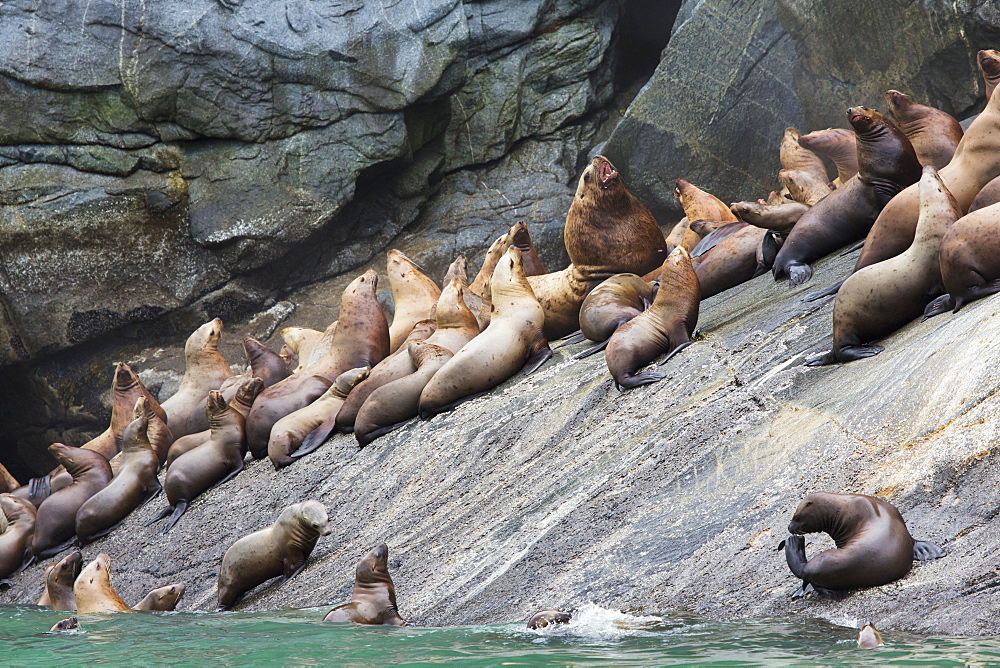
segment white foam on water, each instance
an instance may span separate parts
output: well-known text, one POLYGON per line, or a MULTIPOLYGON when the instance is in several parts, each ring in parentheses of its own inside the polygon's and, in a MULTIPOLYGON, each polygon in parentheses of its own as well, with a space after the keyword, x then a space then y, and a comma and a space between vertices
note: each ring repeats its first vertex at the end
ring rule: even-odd
POLYGON ((545 637, 576 637, 594 640, 616 640, 631 636, 647 635, 653 632, 650 626, 660 624, 663 620, 657 616, 638 616, 603 607, 588 602, 573 612, 571 621, 566 624, 554 624, 543 628, 527 631, 545 637))

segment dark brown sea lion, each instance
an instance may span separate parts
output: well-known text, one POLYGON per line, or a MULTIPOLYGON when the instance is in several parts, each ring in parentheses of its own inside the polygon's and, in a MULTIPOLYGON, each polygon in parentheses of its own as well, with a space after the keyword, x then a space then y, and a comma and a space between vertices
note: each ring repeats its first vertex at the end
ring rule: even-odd
POLYGON ((253 338, 246 338, 243 342, 243 347, 250 365, 250 376, 262 379, 265 389, 290 376, 294 367, 289 368, 287 360, 283 359, 278 353, 253 338))
POLYGON ((523 221, 518 221, 508 232, 509 244, 518 247, 522 254, 522 261, 524 266, 525 276, 531 276, 541 275, 548 273, 537 251, 532 242, 527 224, 523 221))
POLYGON ((77 604, 77 614, 113 612, 127 612, 131 610, 114 589, 110 581, 111 559, 106 553, 100 553, 94 560, 84 567, 74 584, 74 594, 77 604))
POLYGON ((702 300, 741 284, 765 273, 771 266, 780 245, 780 239, 773 231, 750 225, 739 223, 744 226, 723 239, 709 251, 693 259, 693 266, 698 277, 702 300))
POLYGON ((527 628, 535 630, 558 624, 565 624, 570 622, 572 618, 572 614, 568 612, 557 610, 544 610, 534 614, 527 622, 527 628))
POLYGON ((440 295, 441 290, 433 280, 425 275, 413 262, 400 251, 393 249, 387 253, 387 273, 395 307, 392 323, 389 329, 390 342, 389 351, 396 352, 417 322, 431 318, 433 309, 440 295))
POLYGON ((49 633, 74 633, 78 632, 79 628, 78 618, 76 616, 61 620, 55 624, 50 628, 49 633))
MULTIPOLYGON (((256 398, 264 388, 262 378, 253 378, 240 385, 234 397, 229 402, 228 406, 246 418, 256 398)), ((211 429, 177 439, 170 448, 165 467, 167 468, 181 455, 207 442, 211 437, 211 429)), ((246 444, 244 440, 243 452, 246 453, 246 444)))
POLYGON ((838 175, 834 182, 835 187, 839 187, 845 184, 858 173, 859 169, 856 135, 852 130, 840 128, 828 128, 800 136, 799 141, 800 146, 825 156, 833 161, 837 169, 838 175))
POLYGON ((963 135, 963 131, 958 121, 948 113, 929 106, 918 104, 899 91, 889 90, 885 94, 890 117, 909 139, 921 164, 941 169, 950 162, 963 135))
POLYGON ((167 423, 176 438, 206 429, 207 425, 204 412, 205 400, 209 391, 219 389, 223 382, 233 376, 230 366, 221 353, 218 348, 223 326, 222 319, 216 318, 202 325, 189 336, 185 344, 185 372, 177 392, 161 404, 167 416, 167 423))
POLYGON ((224 554, 220 568, 218 583, 218 610, 228 610, 248 591, 270 579, 282 576, 281 584, 294 577, 305 568, 307 560, 313 550, 320 535, 328 535, 332 532, 325 507, 318 501, 308 500, 285 507, 271 526, 255 532, 236 541, 224 554))
POLYGON ((778 173, 778 177, 781 182, 789 191, 789 196, 793 201, 801 203, 809 207, 813 206, 833 191, 828 181, 818 179, 811 173, 799 170, 783 170, 778 173))
POLYGON ((246 420, 247 443, 254 458, 259 459, 267 455, 267 446, 272 426, 282 417, 309 404, 321 395, 338 376, 348 370, 367 366, 372 368, 389 354, 389 327, 376 295, 377 275, 373 269, 354 279, 345 291, 340 306, 340 315, 333 336, 331 348, 324 357, 297 373, 267 389, 258 396, 246 420), (315 381, 317 376, 327 380, 324 386, 315 381))
POLYGON ((991 49, 987 50, 980 50, 977 55, 977 64, 983 79, 985 88, 985 97, 988 101, 996 87, 1000 82, 1000 53, 996 50, 991 49))
POLYGON ((399 616, 393 581, 388 571, 388 548, 384 542, 372 550, 359 561, 356 567, 355 582, 350 602, 333 608, 324 618, 323 622, 353 622, 358 624, 406 626, 406 622, 399 616))
POLYGON ((735 217, 727 206, 719 199, 682 178, 678 178, 673 192, 681 204, 686 217, 691 221, 702 219, 724 221, 736 221, 735 217))
POLYGON ((803 587, 812 586, 818 594, 839 599, 849 590, 883 585, 902 578, 911 570, 913 560, 936 559, 945 554, 937 545, 912 538, 899 511, 892 504, 873 496, 819 492, 808 495, 800 504, 787 528, 791 536, 783 542, 786 559, 792 573, 803 581, 803 587), (804 534, 825 532, 836 542, 836 547, 819 553, 806 561, 804 534))
POLYGON ((762 202, 752 202, 748 201, 733 203, 730 208, 738 219, 751 225, 784 233, 788 232, 810 207, 800 202, 786 200, 778 204, 769 204, 762 202))
POLYGON ((608 340, 617 328, 646 310, 653 301, 655 291, 647 281, 633 274, 618 274, 602 282, 585 299, 580 312, 580 337, 569 342, 577 342, 588 339, 599 344, 574 355, 578 360, 605 349, 608 340))
POLYGON ((173 611, 186 590, 184 583, 175 583, 151 590, 144 598, 132 607, 133 610, 142 611, 173 611))
POLYGON ((833 313, 833 349, 827 353, 809 358, 805 364, 812 366, 846 362, 876 355, 883 350, 882 346, 866 345, 887 335, 920 316, 929 302, 942 293, 941 263, 939 259, 942 240, 949 228, 961 215, 958 205, 943 184, 936 170, 927 165, 920 180, 921 211, 915 238, 909 249, 899 255, 855 272, 844 283, 837 295, 833 313))
POLYGON ((717 246, 727 237, 738 232, 747 226, 745 222, 740 221, 736 222, 730 222, 721 227, 716 228, 706 235, 694 248, 690 253, 692 259, 702 256, 717 246))
POLYGON ((10 493, 21 487, 20 483, 13 477, 2 463, 0 463, 0 493, 10 493))
POLYGON ((75 549, 58 562, 47 567, 45 571, 45 590, 37 602, 38 606, 48 606, 55 610, 75 611, 77 609, 73 589, 74 583, 81 571, 82 565, 82 555, 79 549, 75 549))
POLYGON ((976 196, 969 208, 967 213, 971 213, 996 203, 1000 202, 1000 175, 987 183, 976 196))
POLYGON ((880 633, 871 623, 867 623, 860 631, 857 640, 857 646, 861 649, 873 649, 879 647, 884 646, 884 642, 880 633))
POLYGON ((783 170, 790 170, 806 172, 812 176, 814 180, 825 183, 830 181, 826 168, 821 158, 800 143, 800 136, 796 128, 788 127, 785 131, 779 147, 779 159, 783 170))
POLYGON ((773 264, 772 270, 775 280, 788 276, 793 286, 806 282, 813 276, 809 264, 853 241, 863 238, 882 209, 900 190, 919 180, 921 168, 911 144, 903 133, 881 114, 865 107, 854 107, 848 110, 848 118, 855 130, 858 146, 859 173, 856 177, 824 198, 801 217, 789 233, 773 264))
POLYGON ((945 294, 929 304, 925 312, 925 318, 950 310, 956 312, 969 302, 1000 292, 1000 204, 994 204, 971 213, 959 219, 944 236, 940 249, 940 264, 945 294))
POLYGON ((33 560, 31 545, 36 523, 36 510, 30 502, 10 494, 0 494, 0 512, 5 518, 8 527, 0 534, 0 579, 5 578, 15 573, 33 560))
POLYGON ((623 324, 613 333, 608 342, 606 356, 607 366, 620 390, 656 382, 666 375, 654 372, 635 373, 642 367, 665 354, 664 362, 691 343, 691 337, 697 323, 700 298, 700 286, 689 255, 683 247, 676 247, 666 259, 661 270, 659 289, 649 309, 623 324))
POLYGON ((76 448, 57 443, 49 446, 48 450, 72 476, 73 482, 68 486, 55 492, 43 501, 37 512, 32 548, 33 553, 38 560, 53 556, 66 549, 75 536, 76 515, 81 506, 110 482, 113 476, 110 464, 100 453, 82 448, 76 448))

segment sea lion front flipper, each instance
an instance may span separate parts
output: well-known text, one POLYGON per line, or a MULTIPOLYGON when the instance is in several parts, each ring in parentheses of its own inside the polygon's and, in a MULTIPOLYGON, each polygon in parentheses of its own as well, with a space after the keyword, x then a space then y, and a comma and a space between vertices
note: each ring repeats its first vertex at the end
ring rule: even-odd
POLYGON ((586 335, 583 335, 581 330, 578 330, 564 337, 562 342, 558 344, 555 348, 558 348, 579 343, 587 339, 586 335))
POLYGON ((524 375, 528 375, 539 368, 546 361, 552 357, 552 351, 547 340, 544 335, 541 327, 537 327, 534 339, 529 349, 529 353, 522 369, 524 375))
POLYGON ((814 594, 821 598, 826 598, 835 601, 841 601, 849 595, 849 591, 841 590, 834 590, 818 586, 812 585, 814 594))
POLYGON ((757 266, 752 278, 755 278, 768 272, 772 267, 780 247, 776 233, 769 231, 764 235, 761 245, 757 250, 757 266))
POLYGON ((939 545, 925 541, 915 540, 913 547, 914 559, 922 561, 936 559, 945 556, 945 551, 939 545))
POLYGON ((629 389, 653 383, 666 378, 667 375, 662 373, 648 371, 642 373, 624 376, 622 380, 618 385, 620 390, 629 389))
POLYGON ((946 293, 932 300, 925 308, 921 322, 925 321, 930 318, 954 309, 954 302, 950 294, 946 293))
POLYGON ((839 255, 841 258, 863 248, 866 240, 862 238, 862 240, 855 243, 848 247, 843 251, 839 255))
POLYGON ((318 427, 306 435, 299 447, 294 451, 290 453, 289 457, 294 460, 302 457, 313 452, 326 441, 330 434, 334 431, 336 424, 336 414, 327 419, 318 427))
POLYGON ((5 591, 13 587, 13 582, 9 580, 3 579, 5 580, 0 580, 0 592, 5 591))
POLYGON ((874 356, 884 351, 884 346, 871 345, 869 346, 844 346, 839 349, 839 359, 844 362, 862 359, 874 356))
POLYGON ((42 477, 30 479, 28 485, 30 498, 33 499, 39 498, 43 500, 51 494, 51 475, 47 475, 42 477))
POLYGON ((574 359, 583 359, 587 357, 597 353, 603 350, 607 347, 610 338, 602 342, 575 355, 574 354, 574 359))
POLYGON ((792 534, 785 541, 785 551, 786 561, 792 573, 797 577, 804 580, 804 571, 806 563, 805 539, 802 535, 792 534))
POLYGON ((835 295, 837 293, 844 282, 844 279, 822 289, 809 293, 800 300, 804 302, 809 302, 817 300, 827 296, 835 295))
POLYGON ((808 264, 800 263, 793 263, 788 266, 787 270, 790 286, 794 287, 807 282, 812 278, 813 273, 811 268, 808 264))
POLYGON ((663 365, 674 356, 682 350, 689 346, 694 342, 690 341, 685 341, 666 354, 664 358, 658 362, 657 361, 657 366, 663 365))
POLYGON ((838 363, 838 360, 833 350, 828 351, 828 352, 806 358, 804 365, 812 367, 834 364, 838 363))

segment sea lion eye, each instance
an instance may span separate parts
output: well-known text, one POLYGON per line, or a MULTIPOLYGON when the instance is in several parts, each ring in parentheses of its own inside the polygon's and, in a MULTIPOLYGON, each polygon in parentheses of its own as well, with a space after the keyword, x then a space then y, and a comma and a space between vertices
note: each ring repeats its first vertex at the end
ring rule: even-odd
POLYGON ((585 171, 584 174, 584 180, 589 182, 591 175, 589 171, 585 171))

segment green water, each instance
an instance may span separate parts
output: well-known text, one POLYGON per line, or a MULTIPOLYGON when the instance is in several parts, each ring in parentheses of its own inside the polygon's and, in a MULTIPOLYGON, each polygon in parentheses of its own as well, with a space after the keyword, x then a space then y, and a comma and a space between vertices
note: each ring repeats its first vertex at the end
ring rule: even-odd
POLYGON ((443 628, 364 627, 320 623, 325 608, 255 613, 144 613, 81 617, 81 629, 74 633, 47 633, 49 627, 67 615, 31 606, 0 606, 0 664, 22 666, 103 664, 124 665, 317 665, 364 666, 439 664, 471 666, 649 666, 682 665, 712 666, 841 665, 1000 665, 1000 638, 926 638, 890 632, 884 634, 887 645, 876 650, 858 650, 855 629, 817 621, 795 623, 777 620, 714 622, 684 616, 636 617, 590 605, 580 611, 571 625, 530 632, 521 623, 443 628))

